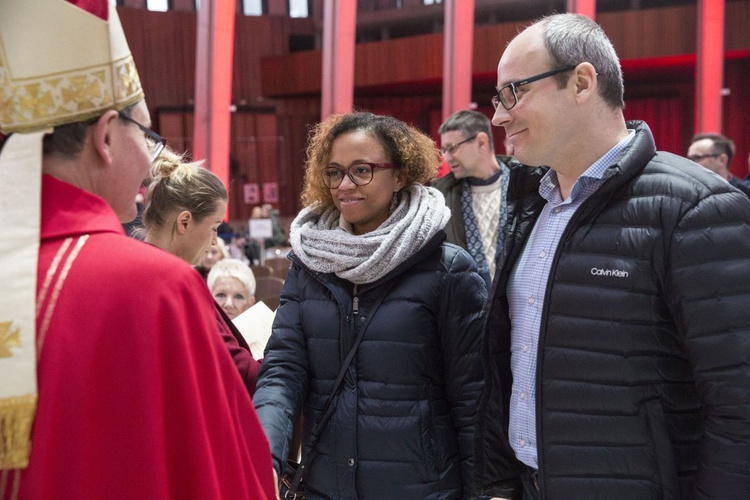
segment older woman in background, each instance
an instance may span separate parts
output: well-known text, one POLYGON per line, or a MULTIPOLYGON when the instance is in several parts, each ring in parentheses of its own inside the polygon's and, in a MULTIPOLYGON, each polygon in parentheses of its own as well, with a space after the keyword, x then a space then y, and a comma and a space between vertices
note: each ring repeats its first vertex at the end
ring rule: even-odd
MULTIPOLYGON (((216 302, 233 321, 244 312, 252 307, 256 302, 255 294, 256 282, 253 272, 247 265, 237 259, 224 259, 214 266, 208 276, 208 286, 216 302)), ((266 328, 267 323, 256 315, 242 322, 241 330, 255 359, 261 360, 270 334, 270 326, 266 328), (249 324, 253 324, 253 328, 244 328, 249 324)))
POLYGON ((247 264, 236 259, 225 259, 216 263, 208 274, 207 283, 216 302, 232 320, 249 308, 255 303, 255 293, 256 283, 254 274, 247 264))

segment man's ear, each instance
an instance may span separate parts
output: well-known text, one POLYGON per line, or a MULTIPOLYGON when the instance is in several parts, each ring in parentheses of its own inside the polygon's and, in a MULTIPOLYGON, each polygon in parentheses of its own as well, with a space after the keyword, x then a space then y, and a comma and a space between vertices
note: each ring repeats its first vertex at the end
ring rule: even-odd
POLYGON ((176 222, 176 227, 177 233, 182 235, 186 233, 189 226, 191 219, 192 221, 192 216, 191 212, 187 210, 183 210, 177 215, 176 222))
POLYGON ((722 165, 728 169, 729 169, 729 163, 728 165, 729 157, 726 153, 721 153, 718 158, 722 163, 722 165))
POLYGON ((575 87, 576 98, 586 100, 597 94, 598 82, 598 76, 596 70, 592 64, 587 62, 585 62, 578 65, 574 70, 571 78, 575 87))
POLYGON ((489 138, 487 134, 483 132, 479 132, 475 140, 477 141, 480 147, 485 146, 489 146, 489 142, 490 142, 489 138))
POLYGON ((92 142, 97 153, 104 163, 108 166, 112 164, 114 157, 112 146, 114 129, 117 125, 118 117, 118 112, 114 110, 109 110, 102 115, 92 127, 92 142))

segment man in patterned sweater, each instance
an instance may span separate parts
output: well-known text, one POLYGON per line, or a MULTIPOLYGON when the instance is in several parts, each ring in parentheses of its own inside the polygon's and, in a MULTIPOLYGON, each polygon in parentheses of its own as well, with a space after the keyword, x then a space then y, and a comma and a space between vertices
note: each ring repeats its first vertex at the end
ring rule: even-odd
POLYGON ((449 174, 433 182, 434 186, 444 194, 447 206, 451 209, 452 217, 445 229, 448 241, 464 248, 473 256, 489 287, 495 271, 495 264, 502 251, 507 217, 505 204, 508 182, 508 165, 513 158, 506 156, 495 155, 490 120, 483 114, 476 111, 461 110, 449 117, 440 127, 442 153, 451 170, 449 174))

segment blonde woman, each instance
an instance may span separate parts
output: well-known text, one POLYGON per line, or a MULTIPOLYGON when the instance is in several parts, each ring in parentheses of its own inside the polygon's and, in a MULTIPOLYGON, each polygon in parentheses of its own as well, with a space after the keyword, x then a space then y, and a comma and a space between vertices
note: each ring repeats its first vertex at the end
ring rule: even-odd
MULTIPOLYGON (((227 204, 227 192, 220 180, 198 162, 188 162, 181 156, 166 148, 152 167, 152 181, 148 188, 143 219, 145 241, 177 256, 193 265, 198 264, 212 245, 217 245, 217 228, 222 223, 227 204)), ((247 343, 218 305, 214 303, 217 318, 224 340, 250 394, 254 393, 259 364, 252 356, 247 343)))

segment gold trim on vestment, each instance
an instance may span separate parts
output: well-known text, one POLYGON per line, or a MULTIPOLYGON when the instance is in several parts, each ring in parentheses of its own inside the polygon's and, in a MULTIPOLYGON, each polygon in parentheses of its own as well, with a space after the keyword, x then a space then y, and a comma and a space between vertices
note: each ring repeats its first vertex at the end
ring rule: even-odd
POLYGON ((32 424, 36 409, 37 397, 34 393, 29 395, 17 396, 0 399, 0 469, 7 469, 24 468, 28 466, 30 451, 30 442, 29 438, 32 424))
POLYGON ((0 358, 13 356, 13 354, 9 347, 21 347, 21 329, 13 326, 12 320, 7 322, 0 322, 0 358))
POLYGON ((6 469, 4 470, 0 470, 0 493, 7 491, 8 478, 11 477, 12 485, 9 498, 6 494, 6 500, 17 500, 19 496, 21 471, 20 469, 12 469, 10 470, 6 469))
POLYGON ((56 254, 51 264, 46 273, 44 281, 40 290, 39 291, 36 302, 37 305, 36 310, 36 318, 38 318, 47 295, 50 285, 64 254, 66 253, 73 240, 73 237, 67 237, 56 254))
POLYGON ((49 305, 46 308, 42 324, 39 330, 37 338, 37 359, 40 359, 45 338, 62 288, 67 278, 69 272, 80 251, 87 241, 90 235, 86 234, 79 237, 78 241, 70 253, 58 277, 50 297, 49 305))

